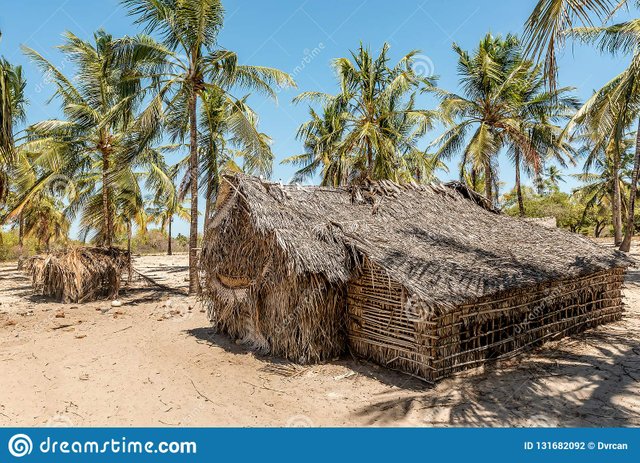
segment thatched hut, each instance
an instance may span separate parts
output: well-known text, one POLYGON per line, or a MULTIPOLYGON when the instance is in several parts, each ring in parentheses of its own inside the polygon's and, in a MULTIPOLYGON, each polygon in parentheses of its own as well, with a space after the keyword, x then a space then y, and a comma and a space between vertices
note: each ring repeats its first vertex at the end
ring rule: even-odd
POLYGON ((626 267, 632 262, 623 254, 600 247, 586 238, 561 230, 548 229, 497 213, 483 198, 459 184, 424 186, 382 182, 358 188, 337 188, 284 186, 241 175, 224 179, 214 215, 206 232, 201 258, 204 297, 211 320, 220 331, 276 355, 298 362, 315 362, 333 358, 348 350, 382 364, 433 381, 455 372, 525 350, 550 340, 621 318, 622 311, 621 288, 626 267))
POLYGON ((24 265, 24 270, 31 276, 34 293, 40 295, 49 297, 64 303, 74 303, 91 301, 96 299, 117 297, 119 291, 122 273, 128 265, 129 260, 127 252, 118 248, 76 247, 68 250, 35 256, 27 260, 24 265))

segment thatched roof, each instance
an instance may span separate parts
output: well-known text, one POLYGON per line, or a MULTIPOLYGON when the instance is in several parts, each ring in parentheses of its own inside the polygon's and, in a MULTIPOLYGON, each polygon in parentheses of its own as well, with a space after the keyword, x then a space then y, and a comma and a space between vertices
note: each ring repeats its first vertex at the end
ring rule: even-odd
POLYGON ((391 278, 405 286, 410 292, 440 311, 494 294, 561 279, 570 278, 613 267, 627 267, 632 261, 622 253, 604 248, 584 237, 566 231, 548 229, 497 213, 479 196, 471 193, 459 184, 422 186, 413 184, 400 186, 389 182, 382 182, 359 188, 333 188, 275 184, 244 175, 226 177, 218 205, 218 215, 212 222, 213 227, 240 202, 248 212, 257 231, 275 237, 278 244, 292 260, 294 271, 324 274, 330 281, 347 281, 353 274, 357 262, 364 256, 387 271, 391 278))

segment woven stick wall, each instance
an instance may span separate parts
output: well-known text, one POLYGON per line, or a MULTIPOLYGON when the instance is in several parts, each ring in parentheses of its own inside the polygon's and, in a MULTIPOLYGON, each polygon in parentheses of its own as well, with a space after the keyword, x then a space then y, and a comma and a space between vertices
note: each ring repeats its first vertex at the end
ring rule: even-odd
POLYGON ((462 306, 439 317, 432 316, 432 312, 418 301, 412 300, 402 286, 396 283, 381 269, 366 261, 361 272, 348 286, 348 332, 350 347, 357 354, 387 366, 433 382, 459 371, 484 364, 489 361, 510 356, 542 344, 546 341, 573 334, 598 325, 620 319, 623 309, 621 291, 625 269, 619 268, 599 272, 576 279, 559 281, 515 293, 505 294, 473 304, 462 306))
POLYGON ((551 284, 512 294, 500 296, 470 305, 462 306, 457 310, 434 320, 437 324, 435 332, 437 338, 433 363, 436 373, 431 379, 437 380, 461 370, 483 364, 491 360, 508 357, 540 345, 547 341, 577 333, 601 324, 619 320, 623 311, 621 288, 624 280, 625 269, 616 268, 591 274, 578 279, 556 281, 551 284))
POLYGON ((350 348, 354 353, 377 362, 387 367, 399 370, 423 378, 430 378, 434 375, 432 363, 435 323, 426 319, 427 312, 415 309, 417 305, 412 305, 404 287, 392 280, 385 271, 365 259, 359 275, 349 283, 347 292, 348 310, 348 335, 350 348))

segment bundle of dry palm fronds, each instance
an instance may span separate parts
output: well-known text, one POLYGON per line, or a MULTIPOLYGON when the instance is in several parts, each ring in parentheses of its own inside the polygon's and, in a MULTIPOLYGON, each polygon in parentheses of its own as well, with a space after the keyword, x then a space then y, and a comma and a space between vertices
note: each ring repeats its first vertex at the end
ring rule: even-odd
POLYGON ((116 297, 120 287, 121 275, 128 263, 128 257, 127 252, 118 248, 77 247, 64 251, 35 256, 26 261, 23 269, 31 275, 34 292, 40 295, 47 296, 64 303, 71 303, 84 302, 104 298, 116 297))

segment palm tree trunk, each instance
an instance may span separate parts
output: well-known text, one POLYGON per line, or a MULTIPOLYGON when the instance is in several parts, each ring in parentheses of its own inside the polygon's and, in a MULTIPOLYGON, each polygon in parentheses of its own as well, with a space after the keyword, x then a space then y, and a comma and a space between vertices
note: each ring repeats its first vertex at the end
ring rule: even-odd
POLYGON ((191 191, 190 231, 189 248, 189 294, 197 294, 199 291, 197 252, 198 242, 198 168, 197 123, 197 94, 193 89, 189 102, 190 136, 190 148, 189 171, 191 191))
POLYGON ((368 138, 367 140, 367 172, 369 179, 373 179, 373 170, 374 166, 373 155, 372 149, 371 142, 368 138))
POLYGON ((24 217, 23 212, 20 212, 18 219, 18 226, 19 228, 18 233, 18 237, 19 253, 21 257, 23 255, 24 233, 24 217))
POLYGON ((485 195, 488 200, 493 204, 492 180, 491 168, 489 164, 485 163, 484 169, 485 177, 485 195))
POLYGON ((520 166, 520 154, 518 150, 516 150, 515 157, 515 175, 516 191, 518 203, 519 213, 520 217, 525 217, 525 210, 524 205, 521 185, 520 166))
POLYGON ((471 169, 471 186, 472 190, 476 191, 477 179, 477 172, 474 166, 471 169))
POLYGON ((109 157, 108 153, 104 152, 102 154, 103 163, 102 168, 102 193, 103 223, 103 230, 102 245, 106 247, 111 247, 112 243, 112 225, 109 201, 108 176, 109 168, 109 157))
POLYGON ((542 196, 544 192, 544 189, 542 175, 542 169, 539 169, 537 173, 536 171, 535 177, 536 189, 538 195, 542 196))
POLYGON ((619 179, 620 160, 619 153, 615 152, 613 156, 613 167, 612 165, 614 183, 612 203, 612 219, 614 231, 614 240, 615 246, 619 246, 622 242, 622 227, 621 204, 621 195, 619 179))
POLYGON ((131 220, 128 220, 127 225, 127 245, 128 267, 128 281, 131 282, 132 280, 132 268, 131 249, 132 233, 132 229, 131 220))
POLYGON ((626 252, 630 251, 632 237, 634 232, 635 214, 635 201, 637 193, 638 178, 640 173, 640 118, 638 124, 638 129, 636 135, 636 144, 634 160, 634 165, 630 195, 627 220, 624 238, 620 246, 620 250, 626 252))
POLYGON ((173 217, 169 217, 168 228, 168 242, 167 255, 171 256, 172 254, 172 223, 173 217))
POLYGON ((205 202, 204 228, 205 233, 206 232, 210 220, 211 208, 212 183, 210 178, 207 183, 207 190, 205 202))

